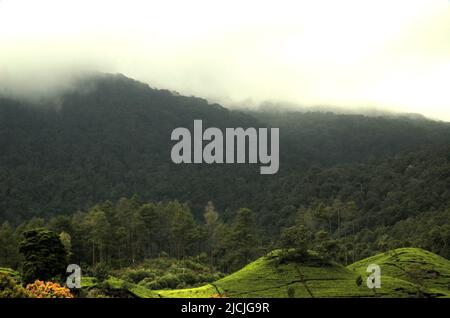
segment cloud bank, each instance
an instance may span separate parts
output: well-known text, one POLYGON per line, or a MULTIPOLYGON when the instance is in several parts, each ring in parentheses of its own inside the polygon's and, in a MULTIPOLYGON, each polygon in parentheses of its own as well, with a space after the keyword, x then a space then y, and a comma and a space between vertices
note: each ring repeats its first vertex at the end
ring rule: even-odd
POLYGON ((154 86, 178 91, 183 94, 201 96, 227 105, 258 104, 265 101, 280 102, 306 106, 327 105, 339 107, 388 109, 392 111, 421 113, 434 118, 450 121, 450 3, 446 0, 428 0, 364 1, 360 0, 276 1, 226 1, 220 3, 208 0, 178 1, 51 1, 0 0, 0 92, 43 95, 68 86, 75 75, 87 71, 119 72, 154 86))

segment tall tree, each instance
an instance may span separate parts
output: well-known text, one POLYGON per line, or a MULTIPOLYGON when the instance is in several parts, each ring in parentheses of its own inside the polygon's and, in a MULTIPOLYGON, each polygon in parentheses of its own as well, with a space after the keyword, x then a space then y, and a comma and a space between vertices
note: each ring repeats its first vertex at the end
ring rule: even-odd
POLYGON ((168 204, 167 208, 171 210, 170 214, 172 218, 171 221, 171 234, 170 236, 174 252, 177 257, 181 257, 186 255, 188 247, 192 246, 197 238, 198 230, 191 212, 189 208, 186 204, 181 204, 176 201, 168 204))
POLYGON ((10 267, 17 268, 19 261, 18 242, 14 230, 8 222, 4 222, 0 227, 0 266, 10 267))
POLYGON ((92 265, 95 265, 96 263, 105 261, 105 254, 106 248, 109 242, 110 230, 110 225, 108 221, 104 212, 95 207, 86 215, 85 222, 85 226, 89 229, 89 233, 88 240, 90 241, 92 248, 92 265))
POLYGON ((217 247, 218 243, 220 239, 219 235, 223 224, 220 219, 219 214, 215 209, 214 205, 210 200, 207 204, 203 215, 205 224, 205 238, 206 242, 205 243, 206 251, 210 258, 211 263, 213 263, 213 252, 217 247))
POLYGON ((44 229, 34 229, 23 233, 24 238, 20 243, 20 252, 24 255, 23 270, 23 278, 25 282, 32 282, 37 279, 44 280, 44 281, 52 279, 61 279, 65 272, 67 263, 66 262, 67 255, 64 246, 61 241, 58 234, 44 229))
POLYGON ((255 219, 252 210, 246 208, 242 208, 237 213, 230 231, 224 241, 226 253, 224 259, 225 271, 231 271, 236 270, 247 264, 251 261, 258 255, 259 245, 259 240, 256 231, 255 219))

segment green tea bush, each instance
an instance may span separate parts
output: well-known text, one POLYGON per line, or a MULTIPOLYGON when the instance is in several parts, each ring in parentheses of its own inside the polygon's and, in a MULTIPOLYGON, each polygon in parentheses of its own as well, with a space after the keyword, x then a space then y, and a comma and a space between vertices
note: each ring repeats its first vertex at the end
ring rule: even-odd
POLYGON ((110 275, 110 269, 105 265, 101 263, 100 263, 93 267, 91 271, 93 276, 95 277, 96 281, 100 283, 106 280, 107 280, 110 275))
POLYGON ((24 288, 13 279, 13 278, 6 274, 0 273, 0 298, 32 298, 33 296, 24 288))
POLYGON ((122 275, 122 279, 129 282, 136 283, 136 284, 144 280, 148 279, 153 280, 157 278, 159 276, 157 272, 152 269, 138 268, 136 269, 128 269, 124 271, 122 275))

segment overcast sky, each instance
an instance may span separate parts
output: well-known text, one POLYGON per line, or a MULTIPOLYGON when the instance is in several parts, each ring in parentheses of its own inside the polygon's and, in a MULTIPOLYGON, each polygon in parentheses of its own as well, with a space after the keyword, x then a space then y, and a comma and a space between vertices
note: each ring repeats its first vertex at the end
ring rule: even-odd
POLYGON ((68 74, 88 70, 118 72, 148 83, 154 87, 171 89, 187 95, 196 95, 220 102, 227 106, 235 104, 256 104, 265 100, 295 103, 305 106, 318 105, 385 108, 396 111, 421 113, 434 118, 450 121, 450 2, 446 0, 358 0, 300 1, 228 0, 224 1, 206 0, 122 1, 0 0, 0 84, 4 89, 36 92, 67 84, 68 74))

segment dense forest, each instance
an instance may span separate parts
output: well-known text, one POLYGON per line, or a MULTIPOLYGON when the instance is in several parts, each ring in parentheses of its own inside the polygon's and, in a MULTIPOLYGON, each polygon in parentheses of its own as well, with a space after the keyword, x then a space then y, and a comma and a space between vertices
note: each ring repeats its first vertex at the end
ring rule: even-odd
POLYGON ((186 97, 167 90, 158 90, 120 75, 98 75, 81 80, 77 89, 63 94, 55 102, 39 101, 27 102, 5 97, 0 100, 0 266, 19 268, 22 262, 19 246, 26 231, 44 227, 60 235, 71 261, 95 268, 99 263, 114 268, 121 268, 163 255, 177 259, 196 257, 226 273, 236 270, 266 252, 281 246, 311 248, 345 265, 378 252, 400 247, 421 247, 449 258, 450 252, 450 124, 406 116, 376 117, 315 112, 230 110, 197 97, 186 97), (170 159, 170 132, 177 127, 191 127, 194 119, 202 119, 205 127, 278 127, 280 131, 280 169, 277 175, 260 175, 256 165, 175 165, 170 159))

